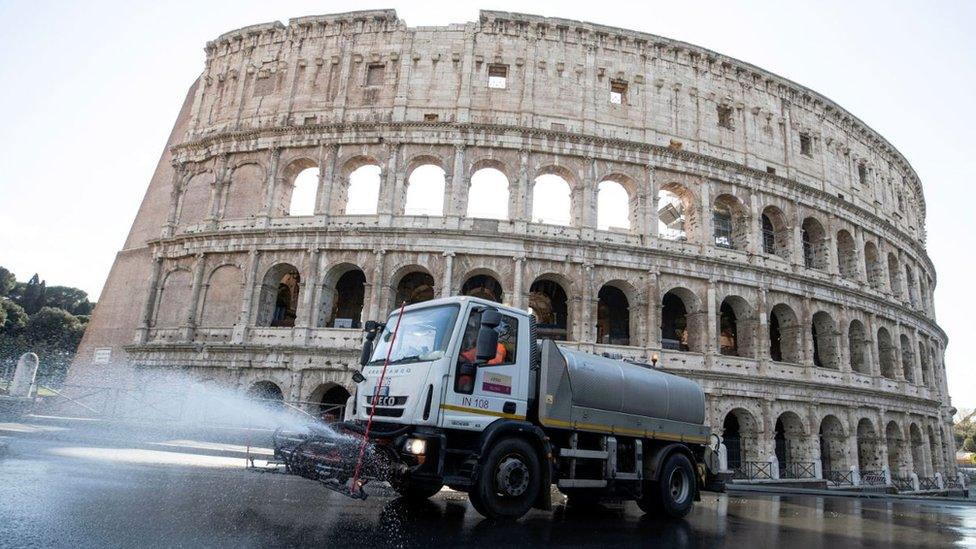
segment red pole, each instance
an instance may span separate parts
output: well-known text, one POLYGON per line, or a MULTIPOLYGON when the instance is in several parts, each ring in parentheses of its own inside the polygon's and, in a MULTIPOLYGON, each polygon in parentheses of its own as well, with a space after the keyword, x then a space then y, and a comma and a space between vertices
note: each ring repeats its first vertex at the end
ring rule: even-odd
POLYGON ((361 446, 359 452, 353 478, 349 488, 351 494, 358 486, 365 450, 368 443, 368 439, 372 424, 379 392, 384 380, 390 358, 396 339, 400 323, 402 319, 405 303, 404 301, 401 306, 384 362, 379 380, 374 390, 374 394, 370 403, 371 407, 361 446))

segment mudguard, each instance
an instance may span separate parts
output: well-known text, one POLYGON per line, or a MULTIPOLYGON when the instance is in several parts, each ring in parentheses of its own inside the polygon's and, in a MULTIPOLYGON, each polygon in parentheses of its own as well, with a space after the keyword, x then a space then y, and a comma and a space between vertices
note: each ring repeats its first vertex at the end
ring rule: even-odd
POLYGON ((551 487, 553 473, 552 452, 548 437, 538 426, 526 421, 499 419, 487 426, 480 436, 478 448, 478 457, 485 455, 493 444, 499 439, 507 437, 517 437, 526 439, 538 449, 542 475, 542 487, 538 498, 533 507, 543 510, 551 510, 551 487))

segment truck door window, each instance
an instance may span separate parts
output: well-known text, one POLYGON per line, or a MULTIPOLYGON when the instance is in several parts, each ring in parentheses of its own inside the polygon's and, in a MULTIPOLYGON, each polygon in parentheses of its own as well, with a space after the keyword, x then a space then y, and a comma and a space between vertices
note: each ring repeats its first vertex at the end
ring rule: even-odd
MULTIPOLYGON (((496 356, 480 366, 510 365, 516 363, 518 339, 518 318, 502 314, 500 323, 495 329, 499 334, 496 356)), ((476 309, 470 314, 462 340, 461 349, 458 359, 458 363, 474 363, 476 358, 476 348, 478 333, 480 327, 481 311, 476 309)))

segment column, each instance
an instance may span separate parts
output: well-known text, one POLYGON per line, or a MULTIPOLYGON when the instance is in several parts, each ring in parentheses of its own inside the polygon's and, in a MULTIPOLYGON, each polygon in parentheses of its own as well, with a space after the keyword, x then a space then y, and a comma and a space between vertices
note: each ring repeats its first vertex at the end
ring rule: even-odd
POLYGON ((259 262, 261 252, 255 249, 251 249, 248 255, 248 259, 244 291, 242 292, 243 298, 241 309, 238 321, 235 326, 232 338, 232 343, 243 343, 246 334, 247 328, 251 324, 254 295, 260 286, 257 282, 259 262))
POLYGON ((644 345, 658 351, 661 347, 661 330, 660 326, 662 311, 662 298, 660 294, 659 277, 658 271, 653 269, 648 272, 647 293, 647 311, 648 319, 646 325, 647 330, 644 345))
POLYGON ((594 268, 594 264, 590 263, 583 263, 581 266, 581 278, 583 294, 581 297, 582 301, 581 329, 580 332, 581 337, 580 343, 595 343, 595 334, 594 325, 595 323, 594 312, 596 297, 593 286, 594 268))
POLYGON ((838 345, 838 349, 839 371, 846 373, 852 372, 851 363, 850 350, 848 333, 850 320, 848 307, 844 304, 841 308, 837 323, 838 329, 838 334, 836 338, 838 345))
POLYGON ((514 283, 512 305, 513 307, 522 309, 526 308, 525 303, 525 292, 523 276, 524 276, 524 265, 526 260, 526 256, 516 256, 512 258, 515 263, 514 268, 514 283))
POLYGON ((227 177, 228 155, 224 153, 214 169, 214 176, 211 185, 210 211, 208 217, 208 225, 210 229, 216 229, 218 221, 222 214, 221 207, 228 185, 227 177))
POLYGON ((385 258, 386 250, 379 249, 374 252, 375 256, 373 275, 367 285, 369 292, 369 313, 366 319, 375 319, 383 316, 381 309, 381 294, 386 284, 385 275, 385 258))
POLYGON ((525 224, 531 221, 532 209, 532 197, 531 186, 529 180, 529 152, 522 148, 519 152, 519 166, 515 190, 517 207, 512 218, 516 221, 516 230, 521 233, 526 230, 525 224))
POLYGON ((866 330, 867 331, 865 343, 868 347, 865 353, 865 360, 869 361, 868 365, 870 374, 874 377, 881 377, 880 354, 876 340, 877 336, 877 324, 876 315, 870 313, 868 316, 866 330))
POLYGON ((387 144, 387 157, 386 162, 381 171, 381 185, 377 209, 377 213, 379 217, 379 222, 381 226, 390 226, 392 223, 392 219, 394 211, 394 198, 396 190, 398 174, 398 158, 400 146, 399 143, 392 142, 387 144))
POLYGON ((140 324, 135 341, 138 344, 143 344, 147 342, 158 291, 159 280, 163 258, 161 254, 153 256, 153 264, 148 285, 148 290, 142 313, 140 324))
POLYGON ((811 307, 811 298, 804 296, 802 304, 801 316, 799 320, 799 328, 801 336, 802 358, 804 366, 812 367, 814 364, 814 352, 811 327, 812 322, 811 307))
POLYGON ((855 242, 855 254, 857 266, 856 277, 859 283, 863 285, 868 285, 868 277, 866 261, 866 257, 864 252, 865 246, 864 231, 858 224, 854 228, 855 232, 854 236, 855 242))
POLYGON ((319 215, 327 217, 331 212, 332 214, 330 205, 333 198, 333 189, 336 178, 336 166, 338 155, 338 145, 332 145, 328 146, 322 145, 320 149, 319 159, 318 190, 314 215, 319 215))
POLYGON ((465 143, 459 143, 454 145, 454 159, 450 191, 451 199, 449 209, 444 212, 450 219, 452 225, 457 225, 466 212, 461 210, 461 205, 464 201, 462 196, 467 193, 468 187, 465 177, 465 143))
POLYGON ((444 265, 440 296, 443 297, 448 297, 453 295, 453 265, 455 254, 453 251, 446 251, 442 253, 444 265))
POLYGON ((171 163, 173 171, 171 183, 170 204, 166 222, 162 228, 161 237, 166 238, 174 235, 182 195, 187 181, 185 168, 184 164, 175 161, 171 163))
POLYGON ((701 330, 704 335, 705 339, 702 346, 702 350, 706 357, 706 364, 710 364, 717 349, 718 343, 718 305, 716 302, 716 282, 713 278, 708 280, 707 287, 705 324, 701 330))
POLYGON ((280 158, 281 150, 277 145, 273 145, 270 151, 270 159, 265 190, 264 203, 261 218, 256 226, 261 227, 266 227, 269 221, 273 207, 276 190, 276 186, 278 167, 278 163, 280 158))
POLYGON ((654 168, 652 165, 645 166, 646 184, 648 195, 646 210, 646 218, 645 234, 653 238, 657 238, 659 227, 658 195, 659 191, 654 168))
POLYGON ((767 307, 767 301, 768 287, 764 285, 757 286, 757 310, 758 320, 756 333, 755 356, 758 358, 760 374, 763 373, 770 359, 770 342, 767 307))
POLYGON ((707 185, 701 186, 701 207, 699 244, 701 245, 703 253, 707 249, 709 250, 714 247, 714 231, 710 192, 707 185))
POLYGON ((183 327, 182 339, 185 341, 190 341, 194 338, 197 321, 197 316, 200 305, 200 296, 206 261, 204 253, 197 253, 195 262, 190 301, 185 325, 183 327))
POLYGON ((309 330, 314 326, 317 313, 316 306, 319 301, 317 295, 320 287, 319 280, 319 271, 321 260, 322 251, 318 248, 311 248, 308 250, 309 258, 309 267, 307 276, 301 280, 302 290, 302 305, 304 314, 296 324, 296 327, 302 327, 306 328, 306 338, 309 334, 309 330))
POLYGON ((586 160, 585 176, 574 191, 579 194, 579 199, 574 201, 574 210, 578 208, 579 213, 573 212, 574 219, 571 224, 578 226, 581 230, 582 239, 591 240, 593 236, 593 232, 597 227, 597 211, 598 191, 597 187, 595 159, 589 156, 586 160))

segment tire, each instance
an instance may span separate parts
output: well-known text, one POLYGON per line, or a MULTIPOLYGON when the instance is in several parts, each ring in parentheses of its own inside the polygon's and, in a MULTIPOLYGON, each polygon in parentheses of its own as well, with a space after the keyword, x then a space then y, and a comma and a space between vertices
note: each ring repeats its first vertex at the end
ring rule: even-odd
POLYGON ((529 511, 539 495, 541 487, 541 466, 535 449, 525 439, 507 438, 496 443, 481 462, 474 484, 469 491, 469 500, 476 511, 488 518, 503 519, 518 519, 529 511))
POLYGON ((443 484, 432 482, 419 482, 403 481, 401 482, 390 482, 393 489, 404 499, 413 501, 426 500, 439 492, 442 488, 443 484))
POLYGON ((674 518, 681 518, 687 515, 693 506, 696 489, 696 479, 691 461, 684 454, 674 453, 667 458, 661 470, 658 481, 650 481, 645 483, 643 497, 637 500, 637 504, 642 511, 649 514, 665 515, 674 518))

